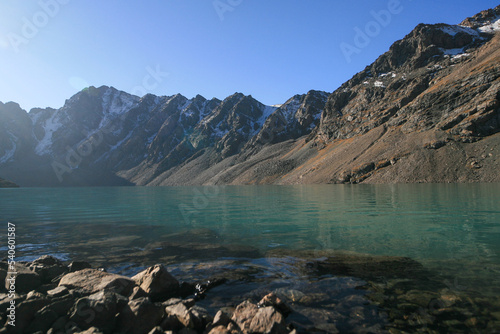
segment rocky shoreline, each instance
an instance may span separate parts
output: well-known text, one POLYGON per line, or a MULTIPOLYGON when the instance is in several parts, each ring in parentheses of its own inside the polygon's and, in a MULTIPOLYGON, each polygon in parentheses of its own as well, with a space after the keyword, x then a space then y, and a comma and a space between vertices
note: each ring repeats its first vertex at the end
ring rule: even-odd
MULTIPOLYGON (((289 261, 302 278, 302 283, 292 282, 286 278, 273 279, 273 283, 242 278, 234 279, 235 275, 228 270, 224 276, 217 275, 208 279, 189 281, 178 280, 161 264, 154 265, 130 277, 108 272, 103 268, 92 268, 91 264, 83 261, 63 262, 52 256, 44 255, 31 262, 18 262, 11 269, 5 261, 0 261, 0 279, 6 283, 0 290, 0 333, 184 333, 393 333, 495 333, 500 327, 500 298, 482 295, 425 269, 420 263, 406 257, 372 256, 350 253, 321 257, 304 255, 297 259, 277 252, 275 265, 283 271, 284 265, 278 261, 289 261), (17 273, 14 283, 9 273, 14 269, 17 273), (235 293, 237 298, 224 298, 235 293), (248 285, 255 287, 249 294, 248 285)), ((245 277, 240 271, 236 276, 245 277)))
POLYGON ((196 304, 209 289, 222 283, 224 281, 208 281, 203 284, 180 282, 170 274, 163 265, 155 265, 130 278, 125 276, 109 273, 102 268, 94 269, 86 262, 71 262, 68 266, 52 256, 43 256, 34 261, 15 264, 16 276, 14 281, 9 280, 6 270, 2 268, 1 274, 6 283, 7 294, 1 294, 0 305, 1 322, 5 324, 0 333, 183 333, 296 333, 286 324, 285 318, 292 310, 274 294, 266 294, 257 305, 246 300, 233 309, 223 308, 214 315, 196 304))

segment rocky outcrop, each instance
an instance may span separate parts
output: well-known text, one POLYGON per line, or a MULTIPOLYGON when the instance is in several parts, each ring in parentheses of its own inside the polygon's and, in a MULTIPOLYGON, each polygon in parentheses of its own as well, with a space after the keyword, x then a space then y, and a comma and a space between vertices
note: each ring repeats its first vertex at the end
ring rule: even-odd
MULTIPOLYGON (((0 333, 56 333, 69 331, 73 333, 124 333, 141 334, 172 331, 180 333, 216 333, 220 332, 235 333, 288 333, 292 330, 285 325, 285 318, 290 312, 290 308, 273 294, 267 295, 258 305, 247 302, 239 305, 231 317, 223 311, 217 312, 214 318, 207 310, 195 304, 197 299, 189 298, 181 299, 178 281, 161 265, 151 267, 131 278, 105 272, 101 270, 86 268, 68 273, 68 266, 63 265, 60 261, 50 256, 44 256, 30 263, 18 264, 16 280, 16 294, 12 297, 1 295, 0 305, 11 305, 11 300, 16 304, 12 318, 6 317, 7 307, 0 309, 0 317, 4 323, 0 333), (34 270, 38 270, 42 267, 47 269, 65 267, 65 273, 43 283, 34 270), (246 305, 256 312, 243 312, 246 305), (25 278, 26 272, 32 272, 29 280, 25 278), (143 296, 136 295, 139 288, 143 296)), ((53 274, 57 272, 48 270, 53 274)))

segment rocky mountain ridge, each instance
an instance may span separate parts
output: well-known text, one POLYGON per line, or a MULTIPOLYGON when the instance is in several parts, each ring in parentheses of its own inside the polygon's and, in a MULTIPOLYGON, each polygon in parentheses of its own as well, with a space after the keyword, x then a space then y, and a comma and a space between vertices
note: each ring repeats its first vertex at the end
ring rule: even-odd
POLYGON ((189 99, 181 95, 159 97, 150 94, 140 98, 110 87, 90 87, 73 96, 59 109, 34 109, 27 113, 14 103, 0 104, 0 176, 8 178, 21 185, 50 186, 74 185, 155 185, 240 184, 270 183, 281 184, 314 183, 471 182, 499 182, 500 150, 500 35, 500 6, 466 19, 459 25, 437 24, 420 24, 403 39, 394 43, 388 51, 332 93, 313 91, 293 97, 280 106, 266 106, 251 97, 237 92, 222 101, 199 96, 189 99))

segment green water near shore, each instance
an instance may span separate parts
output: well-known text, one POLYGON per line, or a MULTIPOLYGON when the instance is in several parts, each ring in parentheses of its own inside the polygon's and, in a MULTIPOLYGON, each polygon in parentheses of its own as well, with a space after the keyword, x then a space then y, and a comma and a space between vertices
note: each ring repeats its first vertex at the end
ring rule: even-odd
MULTIPOLYGON (((64 260, 81 259, 108 267, 112 271, 131 274, 152 263, 165 263, 178 275, 195 275, 196 271, 219 265, 252 267, 256 278, 284 276, 289 284, 304 284, 304 278, 285 273, 294 266, 277 259, 281 256, 298 256, 323 257, 330 252, 408 257, 440 276, 450 290, 474 292, 500 301, 500 184, 414 184, 407 185, 240 186, 179 187, 37 188, 0 189, 0 218, 6 230, 8 221, 16 224, 18 259, 29 260, 43 254, 53 254, 64 260)), ((0 249, 7 257, 7 248, 1 244, 0 249)))

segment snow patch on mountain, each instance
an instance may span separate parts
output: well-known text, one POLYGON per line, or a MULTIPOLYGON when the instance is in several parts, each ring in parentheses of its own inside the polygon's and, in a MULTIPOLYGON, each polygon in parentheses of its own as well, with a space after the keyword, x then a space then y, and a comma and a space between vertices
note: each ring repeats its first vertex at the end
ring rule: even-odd
POLYGON ((455 25, 446 25, 448 26, 441 27, 440 30, 452 36, 454 36, 458 34, 459 33, 465 33, 476 37, 480 37, 479 33, 475 30, 471 28, 463 26, 455 25))
POLYGON ((63 125, 60 119, 60 112, 54 111, 50 118, 48 118, 42 126, 44 130, 44 136, 37 144, 35 148, 35 153, 40 156, 51 153, 52 141, 53 133, 55 132, 63 125))
POLYGON ((483 33, 494 33, 498 31, 500 31, 500 17, 497 16, 492 22, 491 24, 484 25, 482 26, 477 29, 483 33))
POLYGON ((127 94, 126 93, 117 91, 111 88, 109 88, 104 94, 102 98, 103 100, 102 105, 102 109, 105 114, 120 115, 128 111, 134 107, 139 103, 140 99, 139 97, 127 94))

